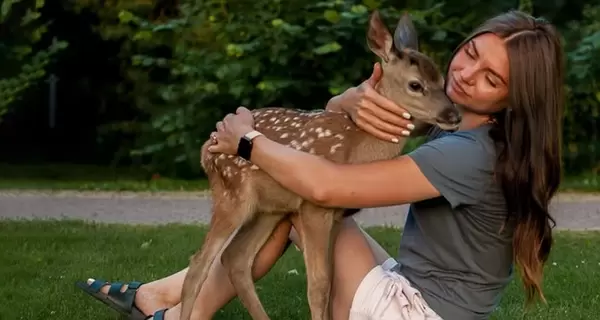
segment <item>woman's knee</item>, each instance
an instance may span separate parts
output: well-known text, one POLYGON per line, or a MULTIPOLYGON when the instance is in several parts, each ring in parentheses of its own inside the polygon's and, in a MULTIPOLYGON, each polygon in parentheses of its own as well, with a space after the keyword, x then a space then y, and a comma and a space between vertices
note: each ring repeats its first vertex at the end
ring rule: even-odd
MULTIPOLYGON (((332 306, 338 319, 342 318, 346 319, 356 291, 366 274, 377 264, 372 249, 373 244, 369 243, 371 239, 367 239, 363 231, 351 217, 347 217, 340 224, 335 242, 333 255, 334 273, 333 283, 334 285, 332 292, 333 297, 332 306)), ((288 236, 298 247, 302 248, 303 231, 300 227, 297 215, 290 218, 293 225, 288 236)))
POLYGON ((354 220, 350 217, 343 220, 340 231, 336 240, 334 255, 335 266, 334 273, 334 287, 335 287, 332 305, 335 314, 334 319, 348 319, 348 315, 355 295, 360 285, 365 277, 377 264, 371 247, 362 230, 354 220))
MULTIPOLYGON (((298 248, 302 248, 303 231, 299 222, 299 216, 295 214, 290 217, 291 226, 289 234, 289 238, 298 248)), ((350 217, 347 217, 342 220, 339 230, 338 228, 338 235, 350 232, 355 233, 358 231, 362 231, 354 219, 350 217)))
POLYGON ((275 241, 279 242, 283 240, 289 240, 288 236, 292 227, 292 223, 289 218, 284 218, 278 225, 273 232, 271 236, 268 241, 275 241))
POLYGON ((296 214, 294 214, 290 216, 290 221, 292 225, 291 229, 289 233, 289 238, 294 245, 299 249, 303 247, 302 244, 302 232, 301 225, 299 222, 299 216, 296 214))

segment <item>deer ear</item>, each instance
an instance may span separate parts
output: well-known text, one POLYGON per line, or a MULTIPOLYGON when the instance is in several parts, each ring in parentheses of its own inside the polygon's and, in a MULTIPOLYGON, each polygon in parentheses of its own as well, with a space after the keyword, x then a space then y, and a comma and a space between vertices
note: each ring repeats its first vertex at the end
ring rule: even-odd
POLYGON ((402 49, 407 48, 412 49, 418 51, 418 36, 415 28, 411 18, 408 13, 404 13, 399 21, 394 34, 394 46, 398 51, 402 51, 402 49))
POLYGON ((393 43, 393 39, 388 29, 382 20, 378 11, 374 11, 369 20, 369 25, 367 33, 367 43, 371 51, 377 55, 386 62, 390 60, 390 55, 393 43))

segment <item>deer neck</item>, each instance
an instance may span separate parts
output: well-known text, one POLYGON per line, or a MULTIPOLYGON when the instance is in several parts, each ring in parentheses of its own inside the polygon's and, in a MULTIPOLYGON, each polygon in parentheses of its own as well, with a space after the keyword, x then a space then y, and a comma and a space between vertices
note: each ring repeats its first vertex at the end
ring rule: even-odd
MULTIPOLYGON (((379 94, 387 98, 392 97, 393 95, 393 89, 394 85, 388 82, 387 78, 384 77, 376 84, 375 89, 379 94)), ((423 135, 427 133, 427 132, 433 125, 424 121, 417 119, 413 117, 412 119, 412 123, 415 127, 413 131, 414 134, 411 134, 411 137, 415 137, 423 135)))
POLYGON ((369 134, 363 133, 361 140, 353 149, 350 162, 355 163, 361 163, 373 161, 392 159, 400 155, 408 139, 407 137, 398 137, 398 142, 394 142, 386 140, 383 140, 369 134))
POLYGON ((384 75, 380 81, 375 85, 375 90, 381 95, 386 97, 390 97, 392 96, 392 92, 391 85, 387 82, 389 82, 384 73, 384 75))

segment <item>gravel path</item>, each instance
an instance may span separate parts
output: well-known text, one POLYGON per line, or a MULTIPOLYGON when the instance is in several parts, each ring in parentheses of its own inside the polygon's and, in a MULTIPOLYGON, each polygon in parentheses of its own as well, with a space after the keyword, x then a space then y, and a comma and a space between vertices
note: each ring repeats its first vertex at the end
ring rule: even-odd
MULTIPOLYGON (((209 196, 199 193, 130 193, 84 192, 1 191, 0 196, 0 219, 59 219, 64 218, 90 220, 111 223, 160 224, 176 222, 181 223, 204 223, 209 221, 211 204, 209 196)), ((557 227, 561 229, 584 230, 600 230, 600 195, 559 194, 552 205, 552 213, 557 222, 557 227)), ((357 216, 356 220, 365 226, 382 225, 402 226, 404 222, 407 206, 366 209, 357 216)))

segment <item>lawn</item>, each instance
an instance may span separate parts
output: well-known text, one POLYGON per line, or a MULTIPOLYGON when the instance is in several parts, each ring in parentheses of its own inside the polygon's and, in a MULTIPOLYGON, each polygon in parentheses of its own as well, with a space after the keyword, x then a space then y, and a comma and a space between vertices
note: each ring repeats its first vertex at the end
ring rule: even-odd
MULTIPOLYGON (((161 277, 185 267, 188 258, 200 244, 204 233, 201 227, 192 225, 136 226, 90 224, 74 221, 21 222, 13 221, 0 221, 0 278, 3 282, 0 292, 0 319, 14 320, 61 319, 70 320, 81 319, 100 320, 119 319, 117 314, 92 298, 79 291, 74 285, 74 281, 92 276, 112 280, 138 280, 147 281, 161 277)), ((556 245, 547 268, 545 290, 549 302, 548 306, 538 306, 524 316, 519 283, 514 280, 493 319, 597 319, 600 307, 600 233, 558 232, 556 239, 556 245)), ((292 247, 268 275, 257 283, 259 296, 273 319, 307 319, 308 311, 305 295, 305 276, 301 255, 292 247), (288 272, 296 269, 298 274, 288 272)), ((400 231, 396 229, 370 228, 369 232, 391 252, 396 252, 400 231)), ((214 319, 251 319, 236 299, 217 315, 214 319)))

